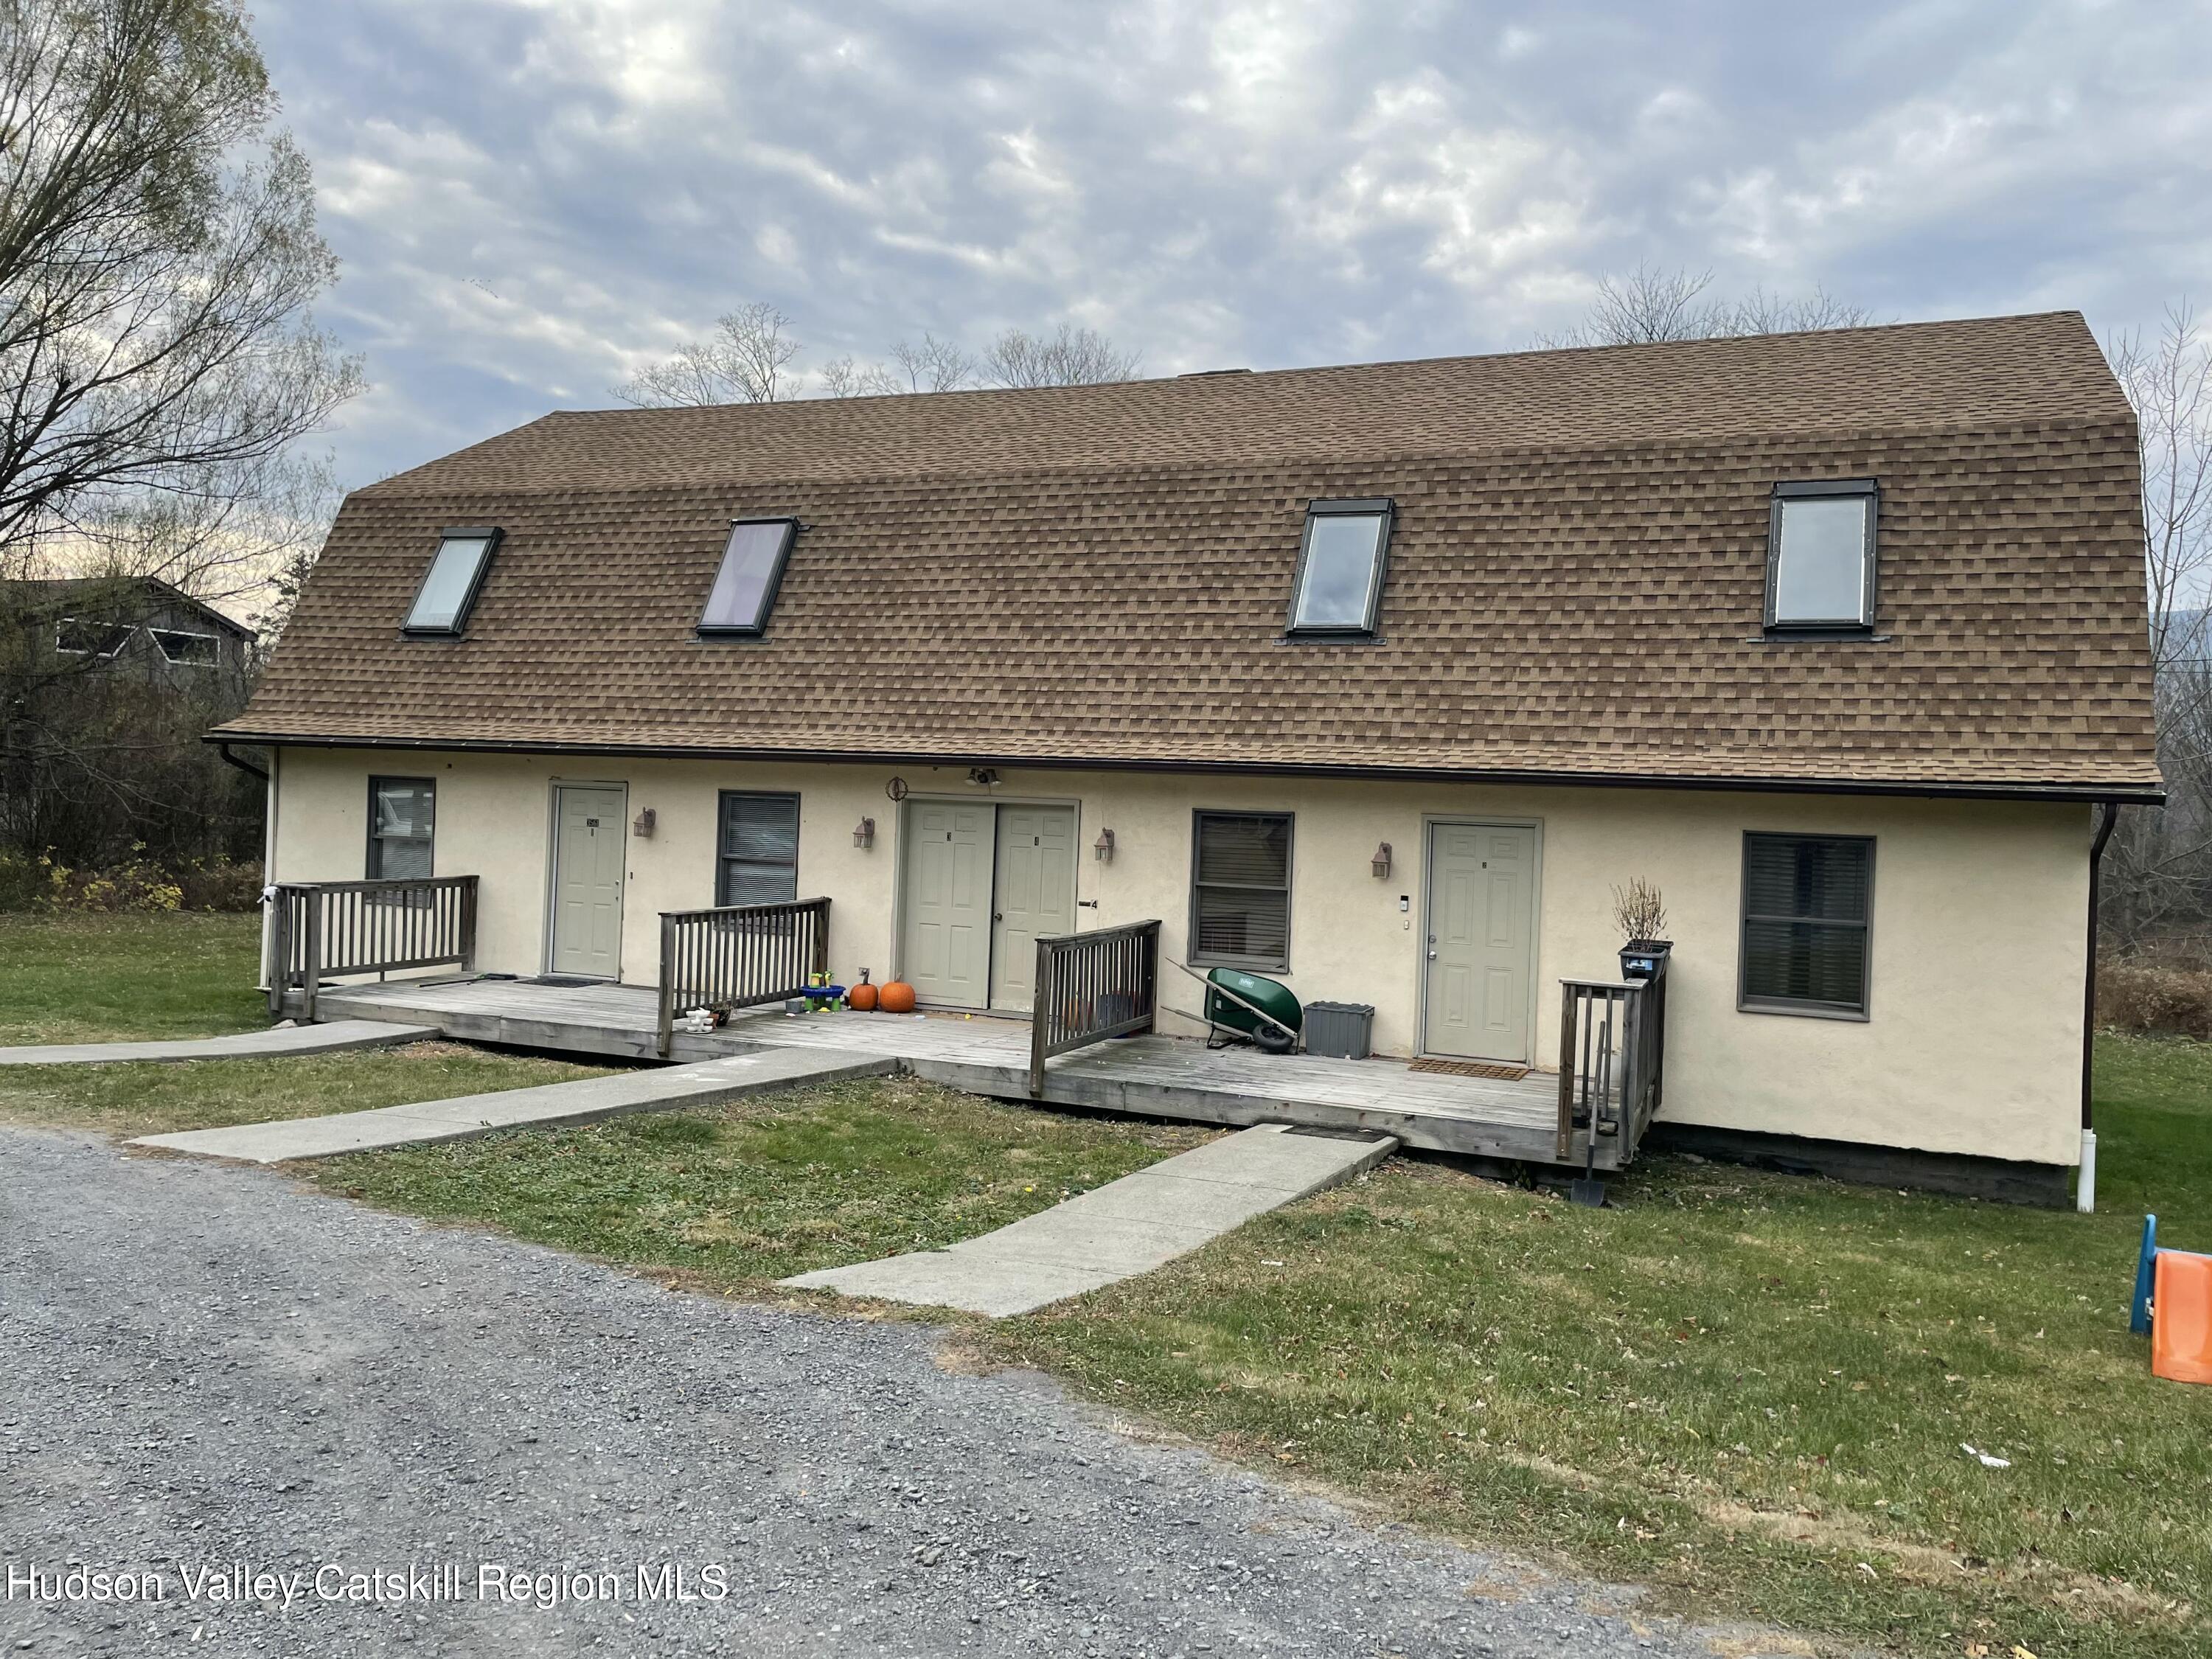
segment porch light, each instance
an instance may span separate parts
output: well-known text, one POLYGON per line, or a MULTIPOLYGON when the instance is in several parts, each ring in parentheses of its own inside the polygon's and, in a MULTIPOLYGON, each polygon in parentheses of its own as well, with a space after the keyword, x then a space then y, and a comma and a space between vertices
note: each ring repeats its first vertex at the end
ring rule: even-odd
POLYGON ((657 823, 657 811, 650 806, 641 809, 634 820, 632 829, 634 836, 641 839, 649 839, 653 836, 657 823))
POLYGON ((1110 829, 1103 829, 1094 846, 1094 857, 1096 860, 1103 863, 1111 863, 1114 855, 1115 842, 1115 832, 1110 829))
POLYGON ((872 848, 875 832, 875 822, 872 817, 864 817, 859 822, 853 833, 853 843, 855 848, 864 849, 872 848))
POLYGON ((1392 848, 1390 843, 1385 842, 1379 843, 1370 864, 1373 876, 1378 879, 1387 878, 1392 872, 1392 848))

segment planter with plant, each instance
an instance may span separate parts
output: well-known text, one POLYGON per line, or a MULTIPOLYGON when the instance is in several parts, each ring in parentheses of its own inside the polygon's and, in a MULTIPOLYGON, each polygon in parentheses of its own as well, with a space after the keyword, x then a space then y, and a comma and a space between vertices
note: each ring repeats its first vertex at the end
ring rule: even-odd
POLYGON ((1613 888, 1614 921, 1626 940, 1619 953, 1624 979, 1650 981, 1662 972, 1673 943, 1665 938, 1666 911, 1660 890, 1639 877, 1613 888))

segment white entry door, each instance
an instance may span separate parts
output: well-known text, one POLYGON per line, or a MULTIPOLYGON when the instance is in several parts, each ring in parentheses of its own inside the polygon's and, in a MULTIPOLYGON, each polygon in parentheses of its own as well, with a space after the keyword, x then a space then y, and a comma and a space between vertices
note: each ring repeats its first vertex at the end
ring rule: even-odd
POLYGON ((1071 807, 1006 805, 997 808, 992 1008, 1012 1012, 1030 1012, 1034 1000, 1036 939, 1074 932, 1074 812, 1071 807))
POLYGON ((901 975, 924 1000, 944 1006, 981 1010, 988 1007, 991 946, 992 878, 995 808, 988 803, 910 802, 905 833, 901 975))
POLYGON ((1439 823, 1429 830, 1425 1050, 1434 1055, 1524 1064, 1531 1060, 1528 1023, 1533 956, 1533 889, 1535 832, 1532 827, 1439 823))
POLYGON ((556 787, 551 966, 553 972, 614 980, 619 976, 626 851, 625 793, 619 788, 562 786, 556 787))

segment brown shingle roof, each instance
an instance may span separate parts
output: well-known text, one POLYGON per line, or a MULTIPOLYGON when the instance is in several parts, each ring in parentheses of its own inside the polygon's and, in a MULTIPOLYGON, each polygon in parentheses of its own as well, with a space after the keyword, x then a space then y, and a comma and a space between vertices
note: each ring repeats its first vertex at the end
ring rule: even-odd
POLYGON ((2134 419, 2079 315, 2060 314, 1802 335, 1137 382, 1120 386, 678 410, 556 414, 350 496, 262 686, 229 734, 284 740, 1330 769, 2093 793, 2155 790, 2134 419), (1881 480, 1880 639, 1776 643, 1760 640, 1769 489, 1776 479, 1866 476, 1881 480), (1281 642, 1305 501, 1329 495, 1392 495, 1399 507, 1377 644, 1281 642), (804 520, 766 639, 702 643, 692 635, 732 517, 786 514, 804 520), (463 641, 404 641, 397 630, 443 525, 480 521, 506 532, 463 641))

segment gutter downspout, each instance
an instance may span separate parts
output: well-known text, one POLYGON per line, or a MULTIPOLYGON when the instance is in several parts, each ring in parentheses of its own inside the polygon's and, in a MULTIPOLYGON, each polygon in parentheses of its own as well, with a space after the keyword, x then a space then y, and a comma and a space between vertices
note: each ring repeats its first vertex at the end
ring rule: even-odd
POLYGON ((2083 1214, 2095 1212, 2096 1147, 2093 1107, 2093 1069, 2096 1008, 2096 971, 2098 951, 2101 860, 2116 824, 2119 804, 2111 799, 2102 803, 2102 814, 2090 849, 2081 1088, 2081 1149, 2075 1208, 2083 1214))
POLYGON ((234 752, 228 740, 217 743, 219 757, 226 763, 261 780, 266 784, 270 781, 270 772, 234 752))

